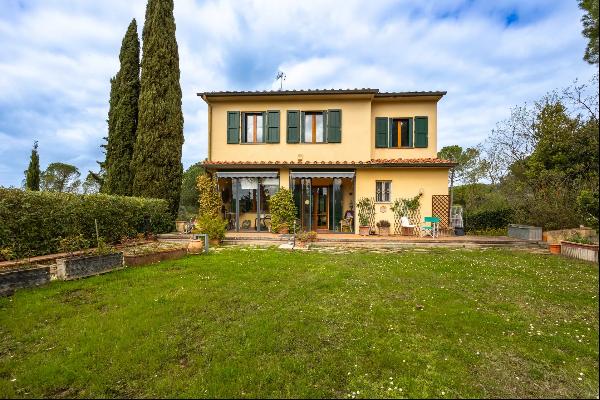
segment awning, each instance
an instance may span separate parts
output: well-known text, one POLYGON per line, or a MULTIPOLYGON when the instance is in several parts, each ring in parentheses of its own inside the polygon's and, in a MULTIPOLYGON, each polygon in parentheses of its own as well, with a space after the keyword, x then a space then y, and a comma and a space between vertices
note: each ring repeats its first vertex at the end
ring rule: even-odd
POLYGON ((293 171, 289 173, 291 178, 348 178, 353 179, 356 173, 352 171, 303 171, 301 172, 293 171))
POLYGON ((278 178, 278 171, 218 171, 215 175, 219 178, 278 178))

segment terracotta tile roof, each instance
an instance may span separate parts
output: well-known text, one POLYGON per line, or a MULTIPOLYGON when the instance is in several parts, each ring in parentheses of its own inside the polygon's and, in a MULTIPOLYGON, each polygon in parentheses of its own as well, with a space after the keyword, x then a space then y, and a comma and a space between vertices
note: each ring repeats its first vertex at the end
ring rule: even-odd
POLYGON ((371 167, 450 167, 457 165, 451 161, 437 158, 420 158, 408 159, 398 158, 396 159, 373 159, 366 161, 210 161, 206 160, 202 163, 206 168, 231 167, 243 167, 248 168, 274 166, 307 167, 321 166, 334 167, 354 167, 358 166, 371 167))
POLYGON ((390 92, 380 92, 379 89, 367 88, 356 88, 352 89, 318 89, 296 90, 274 90, 252 91, 215 91, 201 92, 197 93, 198 96, 207 97, 220 97, 243 96, 255 96, 308 95, 346 94, 371 94, 377 97, 403 97, 426 96, 437 96, 442 97, 448 92, 444 91, 412 91, 390 92))

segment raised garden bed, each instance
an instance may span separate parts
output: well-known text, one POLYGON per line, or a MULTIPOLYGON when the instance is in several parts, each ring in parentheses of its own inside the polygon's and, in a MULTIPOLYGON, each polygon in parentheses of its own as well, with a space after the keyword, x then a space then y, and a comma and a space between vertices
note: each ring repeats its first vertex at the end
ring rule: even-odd
POLYGON ((587 261, 598 263, 599 244, 585 244, 567 241, 561 241, 561 254, 568 257, 575 258, 587 261))
POLYGON ((514 238, 526 240, 541 241, 542 239, 542 228, 540 227, 516 224, 508 224, 508 236, 514 238))
POLYGON ((24 288, 43 285, 50 281, 50 266, 34 266, 36 267, 24 268, 0 273, 0 297, 12 295, 16 289, 24 288))
POLYGON ((174 259, 184 257, 187 253, 187 249, 183 248, 178 248, 174 249, 161 251, 154 253, 134 255, 124 255, 124 264, 128 266, 135 266, 149 264, 170 259, 174 259))
POLYGON ((103 255, 94 255, 78 257, 66 258, 57 260, 57 278, 65 280, 76 279, 99 274, 121 268, 123 267, 123 252, 113 253, 103 255))

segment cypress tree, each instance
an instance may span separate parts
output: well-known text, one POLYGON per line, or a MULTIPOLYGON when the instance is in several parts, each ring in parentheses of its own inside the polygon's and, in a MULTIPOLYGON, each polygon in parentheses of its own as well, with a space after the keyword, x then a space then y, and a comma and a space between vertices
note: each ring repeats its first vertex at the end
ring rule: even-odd
POLYGON ((115 77, 111 81, 110 105, 108 122, 109 128, 108 141, 106 147, 106 160, 102 166, 106 170, 101 192, 119 195, 132 195, 132 179, 131 162, 135 143, 138 120, 138 102, 140 90, 139 64, 140 48, 136 20, 133 18, 123 39, 119 56, 120 62, 120 69, 115 77))
POLYGON ((175 33, 176 28, 173 13, 173 0, 149 0, 147 4, 143 34, 143 56, 141 66, 141 86, 139 102, 138 129, 132 164, 134 173, 133 192, 136 196, 166 199, 169 203, 171 214, 175 217, 177 213, 183 172, 181 161, 183 139, 183 125, 178 48, 175 33))
POLYGON ((31 152, 30 161, 28 168, 25 172, 26 179, 25 186, 27 190, 40 191, 40 168, 39 163, 38 144, 35 140, 33 148, 31 152))

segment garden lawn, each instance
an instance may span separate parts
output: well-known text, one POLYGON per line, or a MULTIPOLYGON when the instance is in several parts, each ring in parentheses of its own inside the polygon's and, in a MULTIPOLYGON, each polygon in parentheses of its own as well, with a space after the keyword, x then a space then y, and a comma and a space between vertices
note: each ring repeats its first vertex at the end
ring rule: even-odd
POLYGON ((224 249, 214 253, 124 270, 79 281, 55 282, 44 288, 17 291, 13 297, 0 299, 0 397, 430 397, 598 397, 598 266, 555 256, 506 250, 408 250, 397 253, 286 252, 272 249, 224 249))

